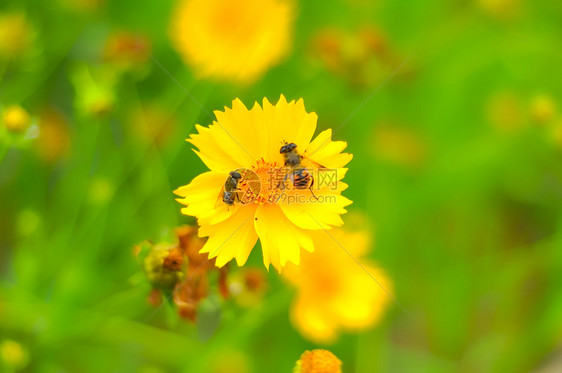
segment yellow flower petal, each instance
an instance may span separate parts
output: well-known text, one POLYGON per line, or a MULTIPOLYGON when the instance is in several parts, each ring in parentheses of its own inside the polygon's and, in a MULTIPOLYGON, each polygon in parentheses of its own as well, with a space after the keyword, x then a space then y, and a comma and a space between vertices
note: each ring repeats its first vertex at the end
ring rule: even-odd
POLYGON ((289 203, 287 198, 286 203, 278 203, 287 217, 293 224, 303 229, 315 230, 322 229, 329 229, 333 226, 342 226, 343 222, 340 215, 346 213, 345 207, 353 202, 338 193, 332 193, 326 192, 321 194, 318 201, 315 201, 314 198, 307 197, 308 203, 289 203))
POLYGON ((347 143, 343 141, 331 141, 332 131, 331 129, 327 129, 319 134, 309 145, 306 149, 305 155, 314 161, 328 168, 342 168, 352 159, 352 155, 348 153, 340 153, 347 147, 347 143))
POLYGON ((283 163, 283 158, 279 151, 285 142, 297 144, 297 149, 305 150, 307 145, 311 140, 316 129, 317 117, 316 113, 307 113, 305 109, 303 100, 293 101, 288 102, 282 94, 279 100, 274 107, 268 100, 264 98, 263 103, 263 123, 266 123, 269 135, 269 147, 268 160, 277 161, 281 166, 283 163))
POLYGON ((321 307, 317 307, 313 304, 309 304, 313 299, 306 299, 299 297, 293 304, 291 307, 291 319, 297 329, 301 331, 307 338, 322 343, 332 343, 336 340, 337 334, 334 325, 326 315, 321 307))
POLYGON ((229 171, 241 167, 241 163, 231 154, 225 152, 223 147, 221 147, 217 141, 218 137, 213 135, 213 132, 217 130, 212 125, 209 129, 196 124, 196 129, 198 130, 198 134, 191 135, 191 136, 187 141, 198 147, 199 151, 193 150, 207 166, 210 170, 216 170, 229 171))
POLYGON ((251 251, 255 245, 258 237, 253 225, 253 220, 256 206, 246 208, 237 208, 230 218, 223 221, 217 224, 202 226, 199 230, 199 235, 203 237, 209 237, 206 243, 201 250, 202 253, 209 253, 209 258, 216 258, 216 266, 222 267, 235 257, 239 266, 244 265, 251 251))
MULTIPOLYGON (((342 327, 352 330, 361 330, 377 322, 381 317, 386 307, 389 302, 389 298, 385 291, 366 274, 362 271, 364 273, 357 273, 349 278, 347 292, 341 294, 338 301, 333 303, 333 311, 342 327), (348 311, 352 308, 353 312, 348 311), (363 278, 358 277, 360 274, 363 278)), ((392 291, 391 285, 385 272, 381 270, 363 263, 363 267, 388 291, 392 291)))
POLYGON ((254 224, 262 245, 264 265, 268 268, 270 263, 279 271, 289 261, 299 265, 300 259, 300 248, 304 249, 308 251, 313 251, 314 247, 310 236, 290 222, 282 211, 281 208, 275 205, 259 205, 256 212, 254 224))
POLYGON ((220 191, 223 186, 228 175, 228 173, 217 171, 209 171, 198 176, 188 185, 178 188, 174 193, 182 198, 177 198, 178 201, 187 206, 181 209, 183 214, 190 215, 198 217, 199 224, 203 225, 208 224, 215 224, 228 218, 233 212, 225 207, 227 206, 219 205, 222 207, 216 208, 217 201, 220 197, 220 191))

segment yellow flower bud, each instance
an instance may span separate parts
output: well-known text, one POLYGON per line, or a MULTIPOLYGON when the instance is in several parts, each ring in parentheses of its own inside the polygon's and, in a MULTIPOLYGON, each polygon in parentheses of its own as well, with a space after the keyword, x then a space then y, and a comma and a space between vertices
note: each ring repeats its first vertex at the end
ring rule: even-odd
POLYGON ((554 101, 551 96, 545 95, 539 95, 534 97, 531 103, 531 114, 534 120, 539 123, 546 123, 553 119, 556 113, 556 105, 554 101))
POLYGON ((28 360, 28 354, 26 349, 19 343, 15 341, 11 340, 5 340, 0 343, 0 359, 4 364, 17 369, 22 368, 27 364, 28 360))
POLYGON ((183 269, 183 257, 175 252, 174 248, 170 249, 161 245, 156 245, 146 257, 144 260, 144 268, 148 281, 156 288, 164 290, 172 290, 176 284, 182 281, 185 275, 183 269))
POLYGON ((31 120, 30 116, 27 111, 18 105, 12 105, 7 107, 2 110, 2 122, 6 129, 11 132, 18 133, 24 132, 31 124, 31 120))
POLYGON ((316 349, 311 351, 306 351, 302 354, 295 367, 292 373, 342 373, 341 367, 342 363, 334 354, 327 350, 320 349, 316 349))
POLYGON ((0 59, 14 59, 25 55, 31 46, 34 36, 34 31, 32 26, 28 21, 24 14, 16 13, 0 15, 0 59))

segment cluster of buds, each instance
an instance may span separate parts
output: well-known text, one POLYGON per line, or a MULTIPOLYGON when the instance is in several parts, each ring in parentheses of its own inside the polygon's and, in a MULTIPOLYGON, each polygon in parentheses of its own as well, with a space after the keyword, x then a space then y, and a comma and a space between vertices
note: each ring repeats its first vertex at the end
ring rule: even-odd
POLYGON ((142 262, 145 274, 153 289, 148 300, 157 307, 161 302, 163 295, 171 297, 177 308, 178 314, 183 318, 192 321, 196 321, 198 304, 210 294, 210 274, 218 271, 217 287, 223 298, 227 298, 229 294, 227 283, 227 267, 219 268, 215 266, 215 259, 209 259, 207 254, 200 254, 199 252, 206 240, 199 238, 195 227, 183 226, 176 229, 177 243, 173 244, 154 244, 145 242, 137 246, 135 250, 137 255, 142 262))

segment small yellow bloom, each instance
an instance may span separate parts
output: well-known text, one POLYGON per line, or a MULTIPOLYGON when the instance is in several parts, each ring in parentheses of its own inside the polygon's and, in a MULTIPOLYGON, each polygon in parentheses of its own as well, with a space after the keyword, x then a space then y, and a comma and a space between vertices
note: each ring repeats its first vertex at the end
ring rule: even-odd
POLYGON ((255 80, 287 54, 291 41, 294 7, 290 0, 262 0, 258 1, 248 0, 233 1, 227 0, 181 0, 178 4, 173 16, 170 32, 173 44, 182 57, 185 63, 193 67, 200 76, 233 81, 249 83, 255 80))
POLYGON ((428 152, 426 142, 414 131, 406 127, 389 124, 384 124, 374 128, 373 141, 371 148, 373 155, 377 158, 410 168, 415 168, 421 165, 426 161, 428 152))
POLYGON ((11 368, 20 369, 27 365, 28 359, 28 353, 26 349, 19 343, 15 341, 11 340, 5 340, 0 343, 0 361, 11 368))
POLYGON ((51 108, 41 111, 39 119, 40 139, 37 143, 37 150, 41 158, 47 163, 51 163, 63 158, 69 154, 71 146, 71 137, 69 131, 69 126, 66 119, 63 114, 51 108))
POLYGON ((552 126, 549 127, 549 129, 548 136, 553 145, 561 149, 562 149, 562 120, 557 120, 559 121, 554 122, 552 126))
POLYGON ((214 354, 209 358, 206 364, 209 373, 248 373, 253 371, 251 361, 247 355, 240 351, 228 349, 224 350, 220 350, 216 355, 214 354), (215 358, 220 355, 220 358, 215 358))
POLYGON ((542 124, 546 123, 552 120, 555 116, 557 111, 556 104, 552 97, 548 95, 542 94, 534 97, 531 102, 531 114, 533 118, 537 123, 542 124))
POLYGON ((12 105, 7 107, 2 110, 2 122, 7 130, 14 133, 21 133, 25 131, 31 124, 31 119, 29 113, 19 105, 12 105))
POLYGON ((513 92, 505 92, 497 93, 490 98, 487 104, 487 116, 492 125, 498 130, 505 133, 515 133, 521 130, 525 123, 525 116, 522 109, 523 105, 519 97, 513 92))
POLYGON ((158 289, 170 290, 174 288, 179 282, 183 280, 185 276, 185 272, 182 264, 184 260, 176 252, 178 251, 175 246, 163 244, 159 244, 153 246, 149 253, 145 258, 143 263, 146 276, 151 285, 158 289))
POLYGON ((235 273, 231 276, 228 284, 231 295, 238 304, 243 307, 253 307, 257 305, 262 301, 268 287, 267 277, 265 272, 263 269, 253 268, 246 268, 235 273))
POLYGON ((488 14, 493 17, 506 20, 516 17, 520 13, 521 9, 521 0, 478 0, 477 2, 481 9, 488 14))
POLYGON ((141 140, 151 142, 159 148, 163 148, 177 127, 177 121, 173 113, 164 106, 157 103, 145 103, 141 107, 137 108, 129 114, 127 124, 132 134, 141 140))
POLYGON ((29 209, 26 209, 19 212, 17 219, 17 225, 16 223, 17 232, 23 236, 27 236, 33 234, 41 224, 41 218, 39 214, 33 210, 29 209))
POLYGON ((24 14, 15 13, 6 14, 0 15, 0 59, 14 59, 24 56, 29 50, 32 44, 34 36, 34 31, 32 26, 29 22, 24 14))
POLYGON ((306 351, 302 354, 295 367, 292 373, 342 373, 341 367, 342 363, 331 351, 320 349, 316 349, 311 351, 306 351))
POLYGON ((142 68, 149 59, 151 54, 151 43, 149 39, 143 35, 130 32, 116 32, 108 37, 103 53, 103 57, 105 61, 124 71, 142 68))
POLYGON ((100 204, 100 205, 108 203, 114 195, 116 187, 109 179, 102 177, 95 177, 91 182, 88 189, 87 195, 90 202, 94 204, 100 204))
POLYGON ((358 331, 375 324, 380 318, 389 301, 389 296, 346 252, 353 256, 387 291, 391 291, 391 283, 384 271, 363 258, 368 252, 370 245, 369 235, 363 231, 352 232, 341 229, 333 229, 328 232, 319 231, 312 233, 316 251, 313 253, 303 253, 300 266, 288 265, 284 275, 297 289, 297 295, 291 307, 291 319, 298 331, 306 338, 318 343, 331 343, 335 341, 340 330, 358 331))
POLYGON ((263 107, 256 103, 249 111, 239 99, 234 100, 232 109, 226 107, 224 112, 214 111, 218 120, 208 127, 197 126, 198 133, 187 140, 197 147, 196 153, 211 171, 199 175, 188 185, 178 189, 174 192, 181 197, 178 201, 187 206, 181 210, 184 214, 197 217, 200 226, 199 235, 209 238, 202 250, 212 258, 217 257, 216 263, 220 268, 235 257, 239 266, 243 266, 259 237, 261 243, 264 265, 269 268, 270 262, 279 272, 288 261, 299 264, 300 250, 314 251, 314 245, 310 236, 311 231, 343 225, 340 215, 346 212, 345 207, 352 202, 340 194, 348 186, 341 181, 347 169, 343 168, 352 158, 352 154, 342 153, 347 144, 341 141, 331 141, 332 130, 323 131, 312 141, 317 119, 316 113, 306 113, 303 100, 287 102, 283 95, 275 106, 264 98, 263 107), (279 152, 285 142, 296 144, 299 154, 303 156, 303 164, 315 180, 314 193, 309 189, 286 188, 288 172, 276 174, 284 169, 284 156, 279 152), (231 171, 245 169, 262 188, 251 189, 255 194, 253 199, 230 206, 221 201, 221 191, 231 171), (319 168, 314 163, 324 166, 335 184, 323 184, 324 178, 319 178, 319 168))

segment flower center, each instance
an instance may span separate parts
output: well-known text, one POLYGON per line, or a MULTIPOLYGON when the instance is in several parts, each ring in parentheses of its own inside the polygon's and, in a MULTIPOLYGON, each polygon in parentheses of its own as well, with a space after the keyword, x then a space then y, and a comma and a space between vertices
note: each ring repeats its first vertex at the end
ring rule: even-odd
POLYGON ((243 169, 239 170, 242 177, 238 185, 239 190, 238 194, 240 202, 244 204, 251 203, 276 203, 280 196, 285 178, 285 173, 282 167, 279 167, 276 162, 267 162, 262 158, 255 163, 250 169, 243 169))

